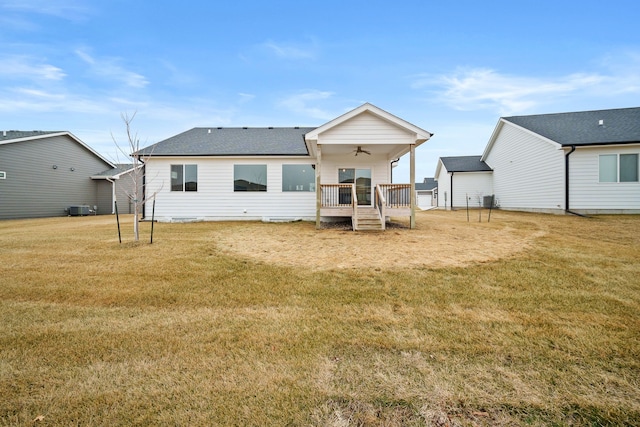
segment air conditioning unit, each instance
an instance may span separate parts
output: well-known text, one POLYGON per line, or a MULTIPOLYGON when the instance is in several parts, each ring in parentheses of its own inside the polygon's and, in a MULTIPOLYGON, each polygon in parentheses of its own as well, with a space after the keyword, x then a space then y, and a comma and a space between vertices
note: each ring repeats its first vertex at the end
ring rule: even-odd
POLYGON ((491 196, 483 196, 483 208, 494 208, 496 207, 495 200, 495 196, 493 195, 489 195, 491 196))
POLYGON ((87 205, 77 205, 75 206, 70 206, 68 210, 70 216, 82 216, 89 215, 90 211, 89 206, 87 205))

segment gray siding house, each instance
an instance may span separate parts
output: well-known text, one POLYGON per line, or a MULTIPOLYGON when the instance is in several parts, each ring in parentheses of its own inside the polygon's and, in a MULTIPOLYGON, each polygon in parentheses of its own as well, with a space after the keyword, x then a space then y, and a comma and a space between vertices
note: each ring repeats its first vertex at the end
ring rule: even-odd
POLYGON ((133 214, 134 210, 133 201, 134 189, 137 184, 138 188, 138 194, 141 198, 143 194, 143 167, 139 165, 138 169, 134 169, 132 164, 117 164, 112 168, 90 177, 95 181, 97 192, 97 200, 98 206, 102 207, 98 213, 104 214, 116 212, 116 201, 117 205, 118 214, 133 214))
POLYGON ((116 166, 103 157, 69 132, 63 131, 0 131, 0 219, 47 217, 68 215, 70 206, 89 206, 92 211, 97 210, 98 214, 112 214, 112 181, 98 177, 105 171, 113 170, 116 166))

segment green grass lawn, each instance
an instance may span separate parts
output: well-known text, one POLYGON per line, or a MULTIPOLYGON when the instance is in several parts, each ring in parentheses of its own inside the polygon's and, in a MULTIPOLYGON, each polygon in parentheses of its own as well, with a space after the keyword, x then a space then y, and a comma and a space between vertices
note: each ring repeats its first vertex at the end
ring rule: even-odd
MULTIPOLYGON (((0 222, 0 425, 22 426, 271 425, 338 426, 640 425, 640 216, 606 216, 590 218, 496 212, 491 226, 540 227, 546 231, 528 249, 505 259, 453 268, 377 268, 313 270, 279 265, 233 255, 216 243, 216 232, 230 226, 249 234, 253 227, 298 227, 308 233, 315 225, 304 223, 283 225, 211 223, 155 224, 154 244, 131 242, 131 217, 124 220, 124 244, 118 244, 114 217, 61 218, 0 222)), ((428 233, 429 221, 462 220, 464 212, 421 213, 417 233, 428 233)), ((142 223, 142 238, 148 239, 149 223, 142 223)), ((424 249, 425 260, 431 255, 427 244, 424 249)))

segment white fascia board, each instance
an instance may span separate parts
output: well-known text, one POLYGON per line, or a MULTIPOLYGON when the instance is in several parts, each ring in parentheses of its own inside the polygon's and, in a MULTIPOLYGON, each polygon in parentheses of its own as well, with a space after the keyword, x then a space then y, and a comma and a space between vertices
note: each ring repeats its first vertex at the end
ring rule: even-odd
POLYGON ((320 134, 334 127, 347 121, 352 118, 365 112, 368 112, 394 125, 405 129, 415 134, 416 145, 419 145, 429 139, 432 135, 431 133, 375 106, 369 103, 365 103, 358 107, 324 124, 305 135, 305 140, 313 141, 317 141, 320 134))
POLYGON ((504 125, 508 125, 513 127, 538 139, 551 145, 558 150, 562 150, 562 145, 555 141, 541 135, 537 133, 508 121, 502 118, 500 118, 498 123, 481 158, 484 162, 494 144, 500 131, 504 125))
MULTIPOLYGON (((438 178, 440 171, 444 166, 442 161, 441 158, 439 158, 437 164, 434 176, 434 180, 438 182, 438 178)), ((446 171, 446 168, 445 169, 446 171)))

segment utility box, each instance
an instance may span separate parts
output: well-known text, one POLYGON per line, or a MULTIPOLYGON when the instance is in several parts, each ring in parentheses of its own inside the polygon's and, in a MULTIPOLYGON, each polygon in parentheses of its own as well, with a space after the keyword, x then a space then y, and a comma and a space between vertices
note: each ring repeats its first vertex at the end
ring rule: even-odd
POLYGON ((68 210, 70 216, 84 216, 89 215, 90 211, 90 207, 87 205, 76 205, 74 206, 70 206, 68 210))
POLYGON ((493 195, 489 195, 491 196, 483 196, 483 207, 486 208, 491 208, 495 207, 495 196, 493 195))

